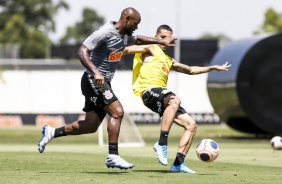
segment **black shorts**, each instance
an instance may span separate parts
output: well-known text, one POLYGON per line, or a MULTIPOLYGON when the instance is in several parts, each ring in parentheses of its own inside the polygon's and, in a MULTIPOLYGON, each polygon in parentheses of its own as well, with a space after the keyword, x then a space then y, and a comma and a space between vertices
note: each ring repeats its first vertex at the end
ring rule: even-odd
POLYGON ((106 112, 104 109, 105 106, 112 103, 118 99, 115 95, 111 87, 111 86, 110 82, 105 82, 103 87, 96 85, 94 80, 94 76, 86 73, 85 71, 84 73, 81 80, 81 89, 82 93, 85 97, 85 105, 83 109, 84 113, 85 112, 95 111, 98 115, 101 121, 102 121, 106 114, 106 112))
MULTIPOLYGON (((172 92, 164 88, 151 88, 149 89, 144 91, 142 95, 142 100, 145 106, 157 113, 162 117, 163 114, 165 109, 163 106, 164 100, 163 100, 166 96, 171 94, 176 95, 172 92)), ((177 115, 179 115, 187 113, 185 109, 180 106, 176 114, 177 115)))

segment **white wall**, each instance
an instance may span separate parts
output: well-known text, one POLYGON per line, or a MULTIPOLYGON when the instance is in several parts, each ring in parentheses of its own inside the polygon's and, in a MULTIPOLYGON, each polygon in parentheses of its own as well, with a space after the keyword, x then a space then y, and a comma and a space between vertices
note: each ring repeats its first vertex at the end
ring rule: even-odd
MULTIPOLYGON (((0 113, 81 113, 84 105, 84 98, 81 93, 80 86, 80 82, 83 71, 18 71, 2 71, 0 78, 0 113)), ((190 76, 171 72, 168 84, 168 88, 177 94, 182 100, 182 105, 189 113, 212 113, 214 112, 209 100, 206 86, 207 74, 203 74, 195 76, 190 76)), ((133 98, 133 94, 131 88, 131 71, 117 71, 112 83, 113 90, 123 105, 126 112, 151 112, 142 103, 139 97, 133 98)))
POLYGON ((80 113, 84 104, 84 99, 81 94, 80 87, 80 80, 82 72, 76 71, 4 71, 1 76, 0 85, 0 113, 80 113))

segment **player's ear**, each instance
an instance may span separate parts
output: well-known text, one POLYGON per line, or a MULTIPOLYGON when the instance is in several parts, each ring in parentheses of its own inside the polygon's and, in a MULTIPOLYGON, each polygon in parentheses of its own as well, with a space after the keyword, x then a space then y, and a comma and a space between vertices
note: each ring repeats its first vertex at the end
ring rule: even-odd
POLYGON ((130 16, 126 16, 125 18, 125 22, 128 22, 130 20, 130 16))

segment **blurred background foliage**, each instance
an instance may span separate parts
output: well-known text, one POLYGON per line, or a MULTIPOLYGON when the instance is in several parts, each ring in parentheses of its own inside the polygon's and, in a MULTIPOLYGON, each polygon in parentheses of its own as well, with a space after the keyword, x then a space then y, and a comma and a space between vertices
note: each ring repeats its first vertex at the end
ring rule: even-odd
MULTIPOLYGON (((13 49, 17 48, 19 51, 18 58, 50 58, 50 47, 54 45, 48 36, 48 33, 55 32, 56 28, 55 15, 61 10, 70 10, 67 1, 59 0, 54 1, 50 0, 0 0, 0 47, 9 47, 13 49)), ((58 45, 72 45, 81 43, 85 38, 104 23, 104 17, 100 16, 96 11, 85 7, 82 14, 82 19, 66 29, 65 35, 59 40, 58 45)), ((254 30, 254 34, 273 32, 282 32, 282 15, 277 12, 272 8, 268 8, 265 13, 264 20, 258 30, 254 30)), ((231 40, 228 35, 220 34, 206 33, 199 39, 215 39, 229 41, 231 40)))
POLYGON ((104 24, 104 18, 100 16, 96 13, 96 11, 86 8, 83 10, 82 19, 82 20, 74 24, 76 25, 69 27, 68 27, 65 35, 60 39, 60 43, 64 45, 82 43, 85 39, 85 38, 98 28, 103 24, 104 24))
POLYGON ((282 14, 281 14, 277 12, 273 9, 272 8, 268 8, 265 13, 264 17, 264 21, 262 25, 258 30, 254 32, 254 34, 267 33, 278 32, 282 32, 282 14))
MULTIPOLYGON (((68 10, 69 6, 66 1, 62 0, 53 1, 49 0, 0 0, 0 46, 10 45, 17 46, 19 49, 20 58, 44 58, 48 57, 48 50, 53 43, 51 41, 48 37, 48 33, 56 31, 55 15, 61 10, 68 10)), ((84 39, 97 28, 101 26, 104 22, 104 18, 98 15, 95 10, 85 8, 83 12, 82 21, 75 23, 72 27, 68 27, 66 33, 60 40, 60 44, 75 44, 82 41, 84 39)))

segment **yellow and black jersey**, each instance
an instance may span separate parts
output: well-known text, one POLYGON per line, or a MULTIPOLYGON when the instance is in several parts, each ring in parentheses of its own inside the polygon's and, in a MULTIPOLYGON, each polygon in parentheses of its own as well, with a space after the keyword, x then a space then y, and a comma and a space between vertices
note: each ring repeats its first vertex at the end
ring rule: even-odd
POLYGON ((166 88, 168 79, 168 75, 172 65, 172 58, 167 55, 158 45, 154 45, 154 54, 153 59, 147 62, 144 62, 142 58, 142 53, 139 53, 135 54, 133 66, 133 74, 132 85, 133 91, 135 96, 141 96, 143 91, 147 90, 145 89, 160 87, 166 88))

